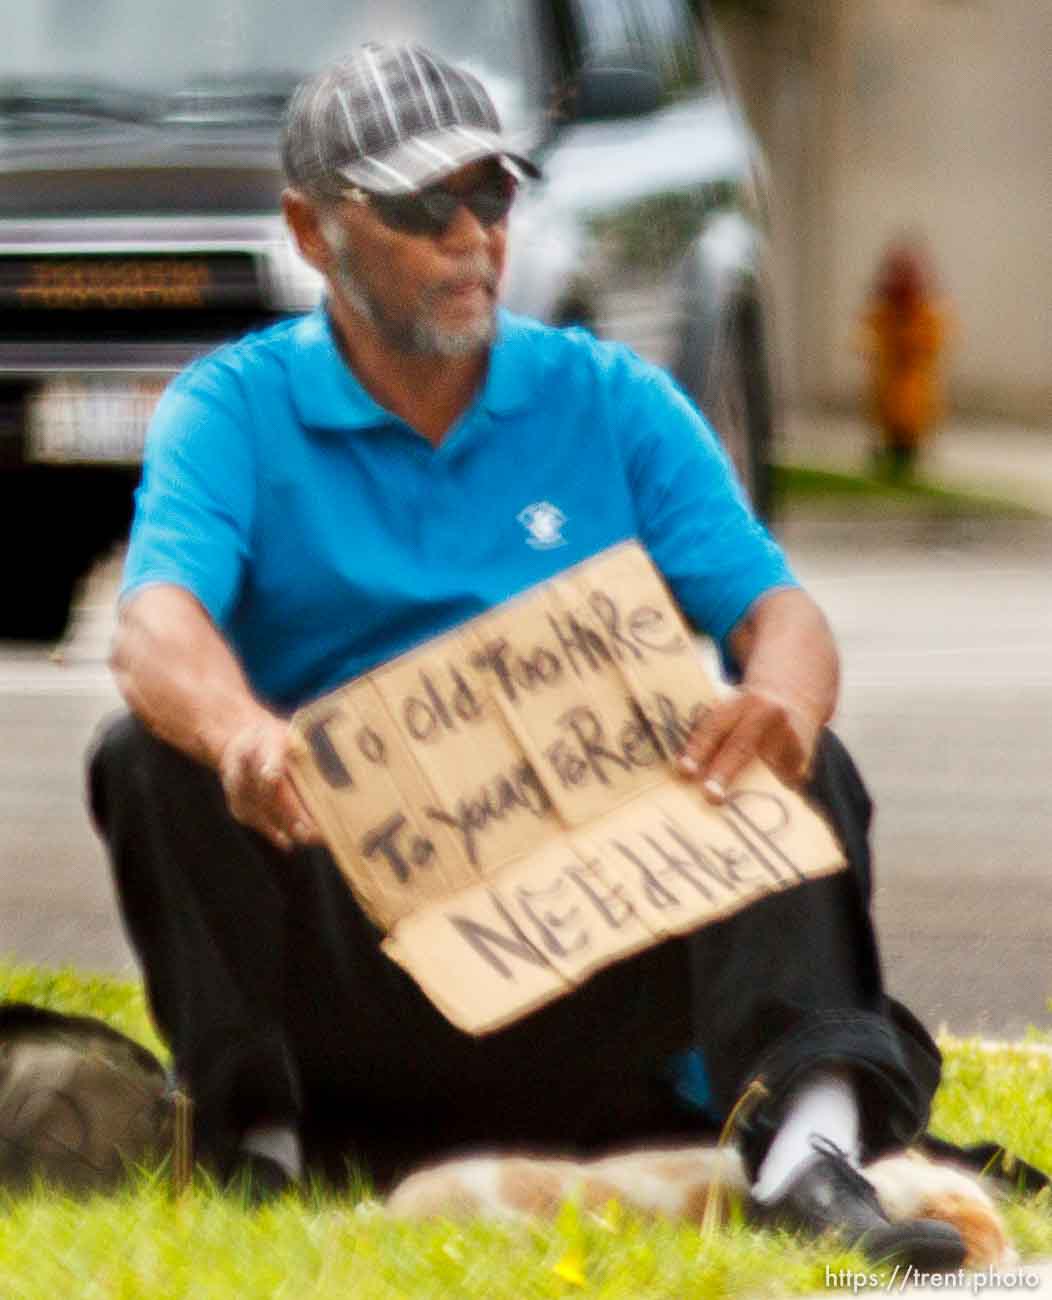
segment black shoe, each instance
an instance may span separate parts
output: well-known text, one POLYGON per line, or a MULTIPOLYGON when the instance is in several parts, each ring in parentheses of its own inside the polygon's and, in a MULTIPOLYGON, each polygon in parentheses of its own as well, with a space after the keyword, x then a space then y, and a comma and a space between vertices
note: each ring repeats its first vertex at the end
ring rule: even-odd
POLYGON ((963 1239, 952 1225, 939 1221, 918 1219, 892 1223, 882 1211, 874 1187, 849 1164, 842 1150, 820 1139, 813 1140, 815 1156, 775 1201, 765 1204, 750 1200, 749 1215, 752 1221, 763 1226, 779 1226, 816 1235, 831 1232, 847 1245, 860 1248, 873 1263, 902 1262, 924 1272, 953 1272, 962 1266, 967 1251, 963 1239))
POLYGON ((275 1200, 299 1186, 279 1162, 263 1154, 241 1151, 226 1183, 227 1192, 241 1198, 248 1207, 256 1208, 275 1200))

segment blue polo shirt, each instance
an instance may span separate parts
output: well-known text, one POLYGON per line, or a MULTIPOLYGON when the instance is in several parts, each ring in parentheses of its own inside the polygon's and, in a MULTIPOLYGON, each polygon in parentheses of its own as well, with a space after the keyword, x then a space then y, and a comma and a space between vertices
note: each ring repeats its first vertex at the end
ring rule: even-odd
POLYGON ((501 312, 484 385, 438 448, 378 404, 358 382, 338 351, 326 311, 322 308, 221 348, 183 371, 163 396, 150 427, 122 595, 151 584, 173 582, 197 596, 239 656, 254 690, 276 709, 289 710, 624 539, 641 539, 694 627, 721 641, 765 590, 795 582, 779 549, 750 512, 720 445, 697 410, 667 375, 621 346, 501 312))

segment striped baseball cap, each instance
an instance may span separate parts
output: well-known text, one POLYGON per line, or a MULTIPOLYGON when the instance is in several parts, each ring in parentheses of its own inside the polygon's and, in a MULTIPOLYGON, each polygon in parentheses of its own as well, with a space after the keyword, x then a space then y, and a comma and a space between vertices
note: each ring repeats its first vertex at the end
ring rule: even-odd
POLYGON ((300 85, 290 99, 283 135, 283 164, 290 183, 308 193, 338 197, 351 185, 376 194, 412 193, 429 186, 466 165, 487 157, 499 157, 529 176, 540 176, 539 168, 525 156, 509 151, 502 137, 500 121, 490 96, 477 78, 419 46, 370 43, 349 58, 326 67, 300 85))

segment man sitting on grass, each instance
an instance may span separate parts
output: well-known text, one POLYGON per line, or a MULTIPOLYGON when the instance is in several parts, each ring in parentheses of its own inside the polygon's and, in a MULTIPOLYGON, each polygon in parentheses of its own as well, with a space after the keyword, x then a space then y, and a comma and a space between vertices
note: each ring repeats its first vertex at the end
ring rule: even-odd
POLYGON ((704 1127, 695 1077, 703 1060, 711 1090, 708 1110, 722 1118, 757 1077, 767 1091, 737 1127, 756 1219, 838 1232, 882 1258, 897 1255, 926 1268, 957 1266, 964 1254, 958 1233, 943 1223, 888 1224, 858 1169, 860 1160, 911 1140, 924 1126, 940 1069, 931 1039, 885 997, 868 910, 868 797, 848 757, 824 729, 837 699, 837 656, 826 622, 748 506, 709 427, 671 380, 624 349, 497 310, 509 210, 533 163, 508 151, 487 92, 474 78, 419 48, 372 46, 308 81, 293 97, 284 134, 285 216, 303 257, 326 277, 327 299, 317 311, 227 346, 189 368, 169 389, 153 419, 122 593, 113 668, 130 711, 95 746, 90 771, 92 811, 111 854, 123 915, 144 969, 151 1008, 195 1103, 198 1153, 225 1177, 248 1176, 258 1194, 285 1186, 334 1153, 368 1162, 379 1181, 440 1150, 503 1143, 590 1150, 704 1127), (768 897, 734 917, 606 968, 573 994, 482 1040, 455 1030, 386 955, 300 804, 286 771, 290 711, 307 701, 618 542, 638 536, 694 627, 720 641, 741 669, 741 687, 700 722, 681 759, 682 773, 716 801, 756 755, 821 805, 842 840, 851 869, 768 897), (527 526, 539 508, 558 513, 562 524, 539 546, 527 526))

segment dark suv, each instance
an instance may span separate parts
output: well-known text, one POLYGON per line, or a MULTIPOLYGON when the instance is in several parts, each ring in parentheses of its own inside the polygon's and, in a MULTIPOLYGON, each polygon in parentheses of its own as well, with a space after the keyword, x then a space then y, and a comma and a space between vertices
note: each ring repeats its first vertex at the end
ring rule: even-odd
POLYGON ((491 90, 511 135, 545 170, 513 210, 505 300, 513 309, 622 339, 671 370, 716 424, 761 512, 767 507, 771 419, 761 297, 763 247, 754 146, 719 66, 705 5, 681 0, 387 0, 384 6, 358 0, 98 0, 90 5, 22 0, 0 56, 0 534, 8 561, 7 595, 0 606, 0 636, 50 639, 62 635, 77 577, 127 528, 146 422, 161 387, 187 360, 234 334, 314 304, 318 279, 294 254, 278 217, 277 126, 291 86, 307 71, 368 39, 418 41, 471 68, 491 90))

